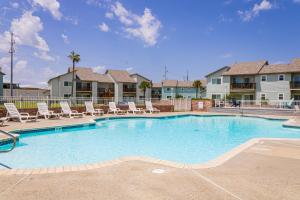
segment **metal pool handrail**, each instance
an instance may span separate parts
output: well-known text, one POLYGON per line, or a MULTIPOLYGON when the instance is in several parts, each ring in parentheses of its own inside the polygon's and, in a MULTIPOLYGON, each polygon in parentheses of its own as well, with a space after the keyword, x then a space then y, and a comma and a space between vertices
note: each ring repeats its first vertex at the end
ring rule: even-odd
POLYGON ((1 133, 10 137, 13 139, 13 144, 11 148, 7 150, 0 150, 0 153, 6 153, 11 151, 15 148, 17 139, 16 138, 13 134, 6 132, 2 130, 0 130, 1 133))

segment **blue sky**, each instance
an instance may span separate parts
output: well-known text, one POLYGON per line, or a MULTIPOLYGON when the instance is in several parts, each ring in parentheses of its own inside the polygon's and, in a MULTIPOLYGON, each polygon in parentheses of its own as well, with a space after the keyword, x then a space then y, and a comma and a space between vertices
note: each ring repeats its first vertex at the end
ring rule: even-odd
POLYGON ((207 1, 191 0, 121 0, 117 1, 109 0, 73 0, 71 4, 69 0, 1 0, 0 5, 0 65, 6 74, 5 80, 9 82, 9 56, 8 51, 9 31, 14 31, 16 35, 15 81, 23 85, 45 87, 49 78, 65 72, 71 63, 67 56, 72 49, 79 53, 82 59, 78 66, 90 67, 99 72, 103 72, 107 69, 124 69, 133 73, 136 72, 148 77, 155 81, 160 81, 163 77, 164 66, 166 65, 168 70, 168 79, 177 79, 182 80, 188 69, 190 79, 201 79, 208 73, 220 67, 236 62, 266 59, 273 63, 285 63, 296 57, 300 57, 300 0, 211 0, 207 1))

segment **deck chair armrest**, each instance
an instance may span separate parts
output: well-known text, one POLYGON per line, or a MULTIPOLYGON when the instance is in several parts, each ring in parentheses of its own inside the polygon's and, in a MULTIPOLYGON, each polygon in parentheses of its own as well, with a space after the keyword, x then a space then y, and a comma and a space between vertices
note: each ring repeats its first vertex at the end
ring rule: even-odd
POLYGON ((23 116, 30 116, 29 113, 24 112, 20 112, 20 115, 23 116))

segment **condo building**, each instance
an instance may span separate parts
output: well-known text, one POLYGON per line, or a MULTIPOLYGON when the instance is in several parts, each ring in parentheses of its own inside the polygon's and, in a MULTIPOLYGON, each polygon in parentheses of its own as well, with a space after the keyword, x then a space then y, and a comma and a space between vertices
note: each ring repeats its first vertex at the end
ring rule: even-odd
POLYGON ((236 63, 231 66, 225 66, 207 75, 206 76, 207 83, 206 88, 206 92, 207 98, 216 99, 224 99, 228 94, 239 100, 289 100, 293 98, 295 100, 300 100, 300 59, 294 59, 290 64, 270 64, 265 60, 261 61, 236 63))
MULTIPOLYGON (((153 83, 152 86, 152 98, 165 99, 170 99, 178 97, 187 98, 196 98, 197 93, 197 89, 193 85, 194 81, 189 81, 169 80, 163 80, 162 82, 158 83, 153 83)), ((203 98, 206 96, 205 93, 206 80, 201 80, 202 86, 201 90, 199 87, 198 92, 198 98, 203 98)))
MULTIPOLYGON (((74 72, 75 74, 75 85, 73 91, 74 96, 79 97, 88 97, 103 98, 112 99, 116 102, 124 102, 136 99, 142 99, 151 97, 151 90, 147 89, 144 97, 144 93, 139 87, 142 81, 146 81, 150 82, 150 80, 138 74, 130 74, 125 70, 108 70, 103 74, 98 73, 94 72, 92 68, 76 67, 74 72)), ((72 68, 69 68, 66 73, 50 79, 48 83, 50 90, 50 97, 62 97, 67 98, 71 96, 72 84, 72 68)))

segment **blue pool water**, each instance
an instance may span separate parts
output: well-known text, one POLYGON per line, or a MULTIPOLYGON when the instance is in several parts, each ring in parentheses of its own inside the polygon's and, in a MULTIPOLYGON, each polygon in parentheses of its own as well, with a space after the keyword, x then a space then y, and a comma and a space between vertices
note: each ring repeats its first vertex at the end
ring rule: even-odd
POLYGON ((300 138, 300 129, 284 128, 282 125, 283 121, 244 117, 234 117, 216 116, 212 117, 190 116, 185 117, 154 119, 147 118, 123 119, 115 119, 98 121, 96 125, 81 127, 76 127, 59 130, 38 131, 22 134, 16 148, 12 152, 5 154, 0 154, 0 163, 4 164, 12 168, 25 168, 48 167, 94 163, 127 156, 144 156, 156 158, 188 164, 203 163, 213 159, 217 157, 252 138, 270 137, 283 138, 300 138))

